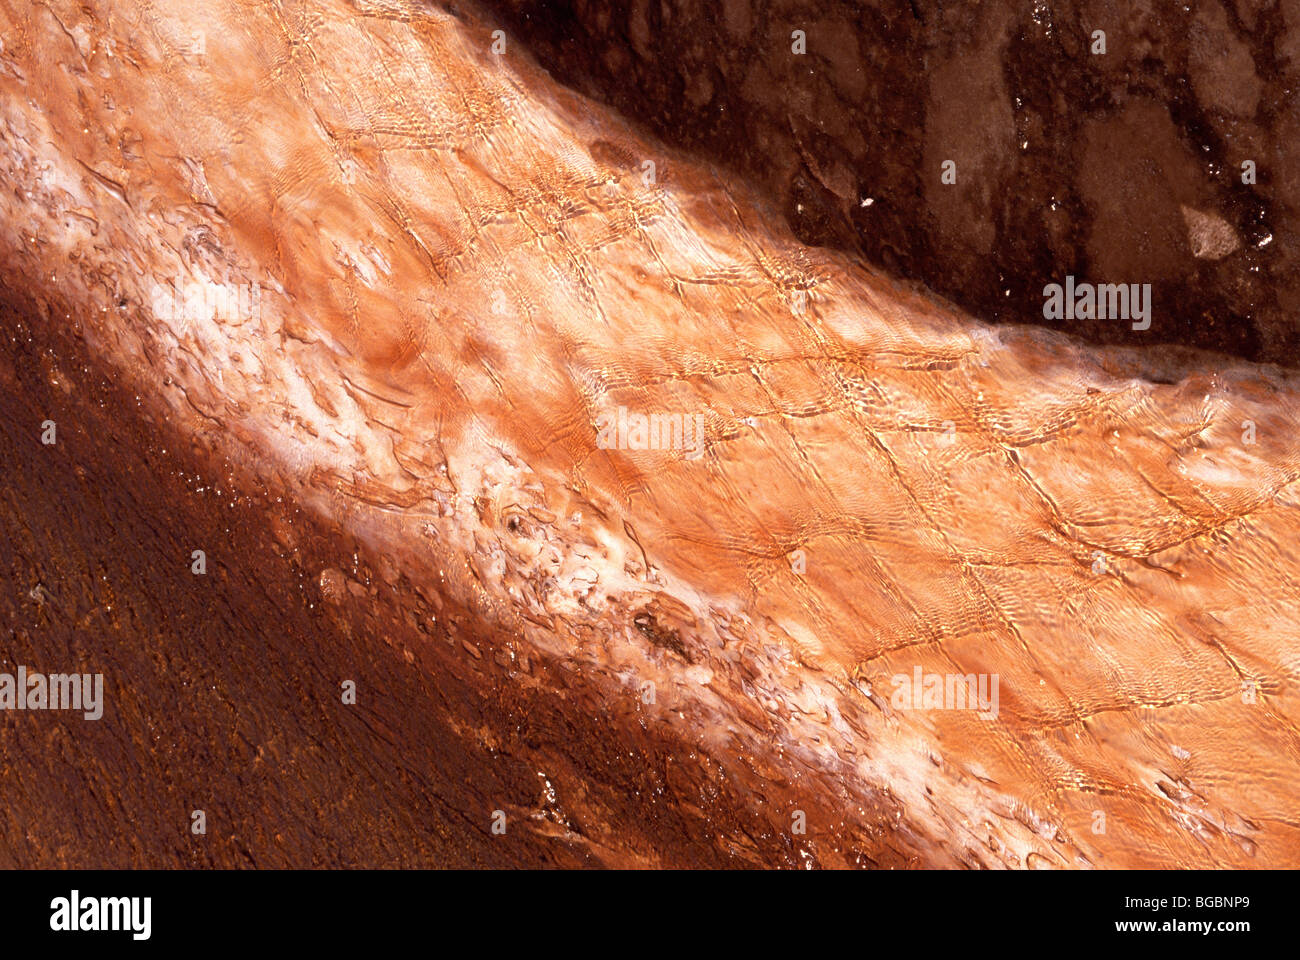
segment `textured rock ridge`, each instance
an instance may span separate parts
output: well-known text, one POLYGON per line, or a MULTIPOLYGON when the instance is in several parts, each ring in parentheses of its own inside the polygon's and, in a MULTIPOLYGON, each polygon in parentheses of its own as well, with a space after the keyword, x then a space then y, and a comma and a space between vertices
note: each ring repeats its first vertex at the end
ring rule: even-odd
MULTIPOLYGON (((5 387, 15 396, 48 344, 47 384, 79 384, 82 365, 104 369, 166 437, 194 437, 281 545, 240 574, 228 555, 230 620, 194 653, 205 671, 224 631, 249 656, 256 585, 300 571, 299 601, 335 612, 302 655, 333 698, 332 638, 348 638, 342 663, 363 663, 367 646, 397 672, 372 728, 388 745, 364 779, 377 795, 330 802, 380 832, 357 858, 391 863, 406 820, 386 814, 423 791, 440 797, 442 841, 409 854, 420 863, 454 855, 560 863, 1007 866, 1263 865, 1289 863, 1297 852, 1295 697, 1297 382, 1286 372, 1179 350, 1094 349, 1041 329, 989 328, 836 252, 804 247, 758 193, 635 132, 612 113, 561 87, 510 43, 495 54, 492 21, 407 2, 71 4, 0 4, 0 266, 14 303, 5 387), (997 716, 898 702, 895 678, 921 674, 998 676, 997 716), (486 831, 498 808, 516 826, 508 848, 486 831), (426 762, 420 743, 455 761, 454 774, 426 762)), ((145 736, 152 674, 123 664, 117 694, 145 705, 114 714, 124 763, 165 770, 162 752, 226 737, 214 713, 173 718, 174 747, 145 736)), ((274 840, 302 823, 281 810, 225 801, 264 833, 239 837, 253 863, 303 861, 274 840)), ((123 831, 147 796, 121 785, 123 800, 76 800, 90 830, 123 831)), ((320 797, 329 764, 258 769, 293 797, 320 797)), ((186 863, 186 840, 140 834, 132 863, 186 863)), ((26 853, 11 839, 11 860, 47 864, 85 858, 70 845, 26 853)), ((306 638, 322 615, 293 608, 267 625, 306 638)), ((14 429, 12 446, 38 461, 35 421, 14 429)), ((328 718, 297 713, 285 736, 308 739, 328 718)), ((56 446, 44 469, 76 470, 76 454, 56 446)), ((295 701, 269 699, 257 731, 295 701)), ((41 790, 27 784, 16 809, 33 810, 41 790)), ((32 546, 10 566, 33 570, 32 546)), ((275 670, 292 661, 277 638, 275 670)))

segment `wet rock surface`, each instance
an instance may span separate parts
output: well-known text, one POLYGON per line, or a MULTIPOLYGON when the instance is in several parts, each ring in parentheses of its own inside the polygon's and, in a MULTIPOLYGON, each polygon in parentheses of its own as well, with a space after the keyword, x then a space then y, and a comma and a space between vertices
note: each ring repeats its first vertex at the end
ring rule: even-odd
MULTIPOLYGON (((221 457, 215 434, 181 434, 110 378, 75 335, 59 334, 49 314, 21 299, 0 307, 4 333, 0 348, 0 578, 0 669, 104 674, 103 717, 88 722, 81 712, 0 712, 0 778, 7 798, 0 819, 0 863, 18 868, 265 867, 510 867, 803 865, 788 837, 756 828, 755 795, 649 715, 638 691, 612 702, 574 670, 519 651, 517 639, 400 574, 389 558, 290 503, 275 472, 254 476, 221 457), (190 554, 201 546, 207 572, 195 575, 190 554), (55 443, 40 442, 44 422, 56 423, 55 443), (205 833, 192 834, 194 811, 204 812, 205 833)), ((873 851, 881 864, 904 865, 905 858, 873 851)))
POLYGON ((666 141, 706 156, 757 184, 802 242, 848 250, 897 275, 920 281, 984 320, 1042 324, 1101 343, 1177 343, 1291 365, 1300 346, 1300 156, 1300 4, 1277 2, 1012 3, 852 2, 602 3, 487 0, 505 29, 562 82, 616 108, 666 141), (1043 287, 1069 275, 1093 283, 1151 283, 1154 303, 1149 331, 1115 318, 1044 320, 1043 287), (955 183, 942 181, 946 161, 955 163, 955 183), (1242 183, 1245 161, 1254 164, 1253 184, 1242 183))
MULTIPOLYGON (((410 2, 205 3, 0 5, 0 275, 16 312, 5 314, 6 470, 15 471, 5 519, 12 659, 67 658, 114 676, 100 728, 58 715, 3 716, 29 739, 4 756, 10 856, 19 863, 191 863, 190 790, 215 797, 207 863, 358 863, 770 864, 795 866, 1242 866, 1292 863, 1299 847, 1295 685, 1300 386, 1290 372, 1181 349, 1098 349, 1040 328, 990 327, 837 251, 804 245, 743 180, 652 143, 619 116, 557 84, 512 46, 494 53, 493 20, 410 2), (996 711, 896 695, 915 673, 1000 678, 996 711), (187 568, 196 533, 211 543, 203 588, 187 568), (357 710, 337 714, 344 671, 359 676, 357 710), (53 449, 38 443, 44 418, 69 421, 53 449), (156 797, 149 830, 123 825, 156 797), (666 157, 647 184, 637 158, 666 157), (491 835, 493 809, 520 829, 491 835), (42 826, 56 794, 69 812, 42 826)), ((1229 259, 1222 227, 1193 217, 1204 252, 1229 259)))

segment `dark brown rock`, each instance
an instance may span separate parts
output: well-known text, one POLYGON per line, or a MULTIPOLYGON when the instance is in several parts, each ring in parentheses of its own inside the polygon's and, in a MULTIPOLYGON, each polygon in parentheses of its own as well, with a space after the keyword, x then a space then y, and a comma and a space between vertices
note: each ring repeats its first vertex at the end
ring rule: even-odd
MULTIPOLYGON (((804 246, 734 172, 671 152, 647 184, 637 160, 665 154, 612 111, 562 88, 515 49, 494 53, 489 22, 413 0, 306 0, 294 10, 230 0, 54 0, 39 6, 0 6, 0 281, 11 303, 0 360, 4 431, 0 547, 11 660, 103 670, 112 687, 103 720, 9 714, 1 756, 7 862, 25 865, 596 863, 615 865, 1250 866, 1294 863, 1300 842, 1295 741, 1300 447, 1296 373, 1182 349, 1097 348, 1040 328, 991 328, 840 253, 804 246), (599 423, 613 411, 701 425, 694 438, 607 442, 599 423), (966 676, 1001 683, 997 709, 957 700, 966 676), (954 684, 934 699, 898 696, 917 674, 954 684), (195 844, 185 818, 204 803, 212 842, 195 844), (186 27, 197 17, 208 27, 207 53, 194 53, 186 27), (219 310, 200 293, 261 290, 219 310), (197 295, 184 312, 156 292, 172 285, 197 295), (45 417, 61 423, 57 446, 37 440, 45 417), (513 824, 503 840, 487 831, 496 808, 513 824), (356 677, 358 704, 340 703, 338 683, 356 677), (197 538, 208 557, 202 577, 188 566, 197 538)), ((1231 263, 1232 236, 1195 195, 1174 190, 1157 209, 1190 225, 1207 264, 1231 263)), ((805 213, 844 202, 847 169, 823 148, 801 157, 805 213)), ((1006 126, 961 140, 973 164, 996 171, 1006 126)))
POLYGON ((1294 251, 1300 226, 1300 164, 1296 159, 1300 26, 1296 3, 1075 2, 962 4, 895 0, 870 7, 848 2, 633 3, 615 8, 588 1, 488 0, 486 4, 558 79, 644 123, 666 141, 707 156, 757 182, 805 243, 839 246, 941 293, 983 319, 1052 325, 1096 342, 1185 344, 1289 364, 1300 346, 1300 264, 1294 251), (1123 320, 1044 321, 1042 288, 1069 275, 1094 283, 1152 283, 1154 305, 1151 330, 1135 331, 1123 320), (1202 248, 1184 210, 1215 221, 1225 241, 1202 248), (1242 162, 1256 163, 1258 184, 1242 184, 1242 162), (794 30, 806 32, 807 54, 791 53, 794 30), (957 182, 941 183, 941 165, 955 160, 957 182), (1106 54, 1091 53, 1094 30, 1105 31, 1106 54))

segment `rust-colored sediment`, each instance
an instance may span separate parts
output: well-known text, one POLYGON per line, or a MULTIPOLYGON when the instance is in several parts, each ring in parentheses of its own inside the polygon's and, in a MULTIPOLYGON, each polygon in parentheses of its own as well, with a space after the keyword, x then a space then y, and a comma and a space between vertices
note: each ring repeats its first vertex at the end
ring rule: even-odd
POLYGON ((489 23, 408 2, 27 4, 0 0, 0 269, 13 304, 0 371, 7 402, 10 661, 104 670, 110 693, 104 720, 4 716, 5 858, 14 864, 679 864, 1121 866, 1288 864, 1299 848, 1295 712, 1297 380, 1289 373, 1187 352, 1088 349, 1048 331, 985 327, 834 254, 806 248, 748 191, 648 142, 508 49, 494 55, 489 23), (892 707, 891 676, 923 671, 999 674, 999 715, 892 707), (621 406, 633 413, 704 415, 705 451, 601 449, 596 421, 621 406), (260 313, 178 318, 155 308, 153 286, 198 281, 259 287, 260 313), (189 810, 207 807, 213 832, 189 836, 189 810), (187 557, 201 545, 213 571, 196 584, 187 557), (338 682, 360 677, 357 706, 339 704, 338 682), (55 447, 37 441, 44 418, 62 423, 55 447), (489 832, 494 809, 507 812, 506 837, 489 832))
MULTIPOLYGON (((321 522, 282 497, 284 485, 272 472, 246 471, 220 456, 218 432, 179 433, 109 378, 78 340, 26 302, 6 304, 0 370, 6 417, 0 424, 0 562, 4 669, 103 672, 107 688, 104 718, 88 723, 81 713, 1 714, 4 797, 0 859, 6 866, 429 867, 727 865, 732 858, 706 838, 723 821, 741 837, 754 828, 748 798, 712 763, 661 724, 646 724, 637 696, 610 702, 580 674, 506 653, 513 638, 398 569, 341 527, 321 522), (45 447, 29 424, 55 421, 58 443, 45 447), (191 551, 202 548, 210 561, 203 578, 191 573, 191 551), (194 810, 206 814, 207 836, 190 833, 194 810), (356 683, 357 705, 343 705, 342 682, 356 683), (505 835, 490 831, 496 809, 507 815, 505 835)), ((772 832, 747 846, 755 863, 795 863, 789 840, 772 832)))

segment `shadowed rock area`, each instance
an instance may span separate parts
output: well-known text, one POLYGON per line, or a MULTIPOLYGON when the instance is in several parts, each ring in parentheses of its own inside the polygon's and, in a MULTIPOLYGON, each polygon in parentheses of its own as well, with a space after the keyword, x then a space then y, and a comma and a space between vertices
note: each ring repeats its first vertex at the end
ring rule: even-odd
POLYGON ((106 673, 106 718, 93 724, 58 713, 3 716, 7 855, 15 864, 385 864, 442 863, 1001 867, 1250 866, 1294 863, 1300 846, 1300 711, 1295 682, 1300 615, 1299 383, 1291 371, 1181 348, 1095 347, 1040 327, 991 326, 836 249, 803 244, 744 177, 653 143, 615 112, 556 83, 514 44, 494 53, 493 20, 405 0, 0 3, 0 281, 15 309, 4 314, 4 553, 9 662, 106 673), (988 709, 958 695, 966 678, 999 681, 988 709), (186 834, 192 809, 209 810, 208 846, 186 834), (344 710, 338 685, 356 677, 359 703, 344 710), (208 573, 188 572, 194 548, 208 551, 208 573), (38 442, 46 418, 60 423, 57 444, 38 442), (489 832, 494 810, 507 815, 505 838, 489 832), (661 158, 649 183, 638 158, 661 158))
POLYGON ((514 40, 523 43, 560 81, 615 107, 668 142, 710 158, 759 185, 803 242, 850 250, 897 275, 916 279, 985 320, 1045 324, 1099 343, 1177 343, 1291 365, 1300 346, 1300 159, 1300 1, 1181 2, 939 3, 932 0, 809 3, 798 0, 607 4, 585 0, 486 0, 514 40), (1137 332, 1124 319, 1043 319, 1043 287, 1071 275, 1093 283, 1151 283, 1154 304, 1151 329, 1137 332), (1243 184, 1243 161, 1254 162, 1256 183, 1243 184), (943 163, 955 162, 955 184, 942 183, 943 163), (806 54, 793 53, 795 30, 803 30, 806 54), (1093 54, 1097 30, 1104 31, 1105 54, 1093 54))
POLYGON ((610 703, 574 673, 509 653, 512 638, 398 573, 392 561, 290 503, 275 472, 253 477, 220 456, 213 433, 178 434, 168 419, 148 413, 47 311, 19 299, 0 308, 0 579, 0 671, 104 673, 103 717, 87 721, 82 711, 0 712, 0 776, 6 800, 0 818, 0 864, 7 868, 372 868, 801 865, 787 837, 754 835, 753 797, 661 725, 647 725, 637 695, 610 703), (207 573, 194 575, 190 553, 201 546, 207 573), (206 833, 191 833, 195 810, 205 813, 206 833), (356 684, 356 703, 344 704, 342 682, 356 684), (46 421, 55 423, 54 444, 40 442, 46 421), (496 810, 504 814, 504 833, 491 831, 496 810))

